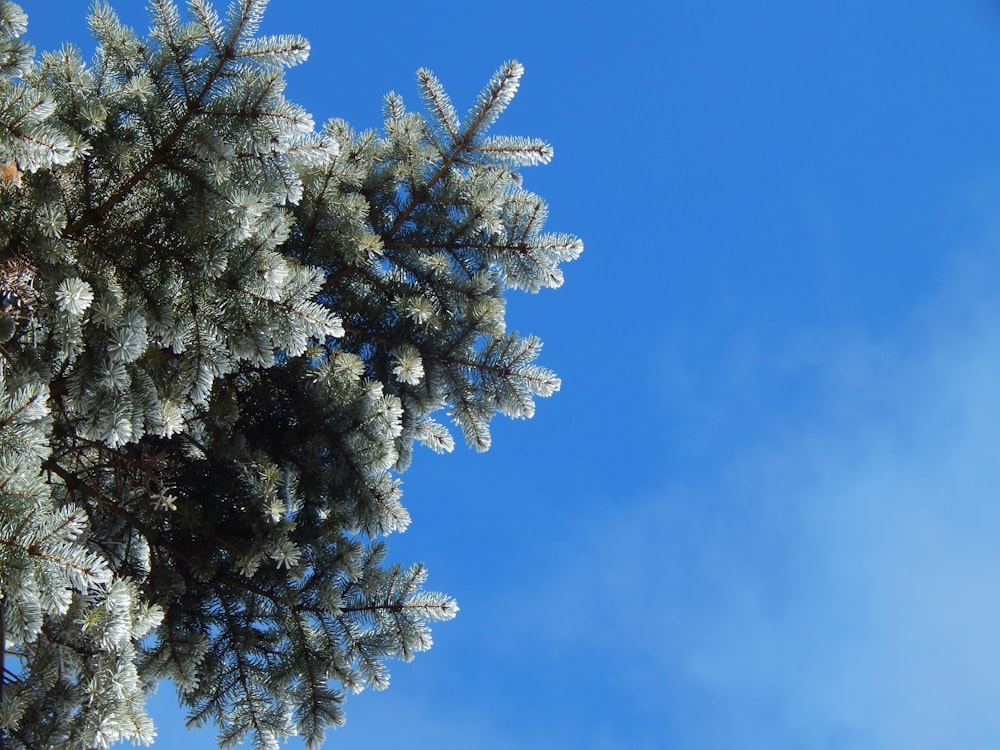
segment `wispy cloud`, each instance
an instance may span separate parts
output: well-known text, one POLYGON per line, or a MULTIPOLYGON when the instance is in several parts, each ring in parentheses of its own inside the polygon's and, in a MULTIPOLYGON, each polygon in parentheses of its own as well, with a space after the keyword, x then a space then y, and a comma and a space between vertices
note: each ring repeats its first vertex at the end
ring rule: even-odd
MULTIPOLYGON (((578 675, 601 673, 606 716, 587 717, 619 732, 621 741, 641 742, 649 731, 678 748, 838 748, 977 749, 1000 747, 1000 425, 1000 304, 994 303, 1000 275, 980 264, 892 336, 829 335, 822 345, 756 355, 780 359, 786 369, 792 359, 824 380, 809 420, 791 421, 731 455, 715 477, 690 478, 642 501, 608 497, 607 511, 584 522, 553 551, 553 565, 530 594, 538 602, 543 622, 518 618, 519 638, 547 639, 578 675), (631 722, 613 712, 642 712, 648 721, 631 722)), ((780 365, 766 360, 761 372, 780 365)))

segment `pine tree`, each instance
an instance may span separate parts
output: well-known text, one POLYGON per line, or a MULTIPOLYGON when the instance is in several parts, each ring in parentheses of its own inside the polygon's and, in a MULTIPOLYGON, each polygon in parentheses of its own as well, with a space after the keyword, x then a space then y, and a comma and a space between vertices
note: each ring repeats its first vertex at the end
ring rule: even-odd
POLYGON ((72 46, 36 58, 21 8, 0 0, 0 635, 0 731, 6 748, 87 748, 154 739, 144 697, 162 678, 173 681, 194 725, 216 723, 223 748, 249 738, 261 748, 297 732, 317 748, 328 726, 342 723, 344 693, 388 685, 387 658, 409 659, 431 645, 429 623, 455 616, 453 599, 424 589, 426 570, 387 563, 384 537, 410 523, 398 482, 418 442, 440 453, 454 448, 445 413, 473 449, 488 449, 493 414, 530 418, 536 397, 554 393, 560 381, 535 361, 541 342, 505 329, 505 291, 560 286, 560 264, 581 252, 577 238, 542 232, 547 206, 522 186, 519 168, 549 161, 552 151, 543 141, 487 134, 518 88, 522 67, 513 61, 500 68, 464 118, 429 71, 418 73, 425 113, 409 112, 396 94, 385 97, 383 130, 358 132, 336 119, 317 130, 307 111, 283 98, 283 69, 306 60, 309 44, 299 36, 258 36, 265 0, 238 0, 222 15, 206 0, 190 0, 183 12, 170 0, 151 0, 149 35, 138 36, 102 1, 89 14, 98 49, 89 64, 72 46))

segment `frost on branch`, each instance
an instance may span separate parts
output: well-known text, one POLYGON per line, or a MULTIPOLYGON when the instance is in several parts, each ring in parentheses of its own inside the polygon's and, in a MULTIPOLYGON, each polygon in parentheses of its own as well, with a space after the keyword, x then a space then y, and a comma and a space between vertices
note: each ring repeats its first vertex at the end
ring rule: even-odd
POLYGON ((413 521, 402 503, 401 473, 413 460, 415 442, 440 453, 454 450, 449 421, 474 449, 488 449, 493 416, 531 417, 536 399, 558 390, 559 378, 536 361, 542 344, 505 326, 505 296, 511 288, 533 292, 562 284, 561 266, 583 249, 575 237, 545 232, 546 203, 525 189, 519 169, 551 160, 548 143, 489 132, 518 89, 523 71, 518 62, 503 64, 464 116, 429 70, 417 74, 425 112, 409 112, 398 94, 385 97, 383 130, 358 132, 339 119, 316 128, 309 113, 284 97, 284 69, 306 59, 309 44, 299 36, 258 36, 265 1, 239 0, 220 13, 208 0, 150 2, 150 33, 143 37, 122 23, 109 3, 95 2, 89 19, 98 50, 89 63, 71 46, 35 57, 20 8, 0 0, 0 360, 0 586, 4 643, 0 731, 5 748, 87 748, 154 739, 144 697, 163 678, 173 681, 192 725, 215 724, 223 747, 248 739, 266 748, 297 732, 311 748, 321 745, 327 726, 343 723, 345 694, 389 685, 388 660, 409 660, 432 645, 430 625, 458 612, 453 598, 425 590, 426 568, 390 562, 383 538, 413 521))

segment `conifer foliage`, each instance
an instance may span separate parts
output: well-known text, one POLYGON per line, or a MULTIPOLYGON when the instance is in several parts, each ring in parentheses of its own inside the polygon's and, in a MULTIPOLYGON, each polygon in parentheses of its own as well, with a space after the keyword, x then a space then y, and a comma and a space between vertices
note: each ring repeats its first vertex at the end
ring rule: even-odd
POLYGON ((557 390, 559 379, 535 362, 540 342, 504 328, 504 291, 560 286, 560 264, 581 252, 573 236, 543 233, 546 204, 522 187, 519 168, 548 161, 552 150, 540 141, 487 133, 518 89, 521 66, 504 64, 463 118, 431 72, 417 74, 425 113, 409 112, 395 93, 385 98, 383 130, 358 132, 336 119, 317 130, 308 113, 283 97, 283 69, 304 61, 310 48, 300 36, 258 36, 265 0, 238 0, 223 13, 206 0, 152 0, 150 32, 140 37, 99 0, 89 16, 98 51, 89 63, 71 46, 38 57, 23 37, 28 20, 17 4, 0 0, 0 572, 2 655, 0 726, 5 748, 88 748, 155 738, 144 697, 164 677, 173 681, 194 725, 217 724, 222 747, 248 739, 261 748, 297 733, 313 748, 322 743, 326 726, 342 723, 344 693, 388 685, 386 658, 408 659, 431 645, 429 622, 452 618, 458 608, 450 597, 424 590, 425 569, 387 563, 383 537, 408 525, 398 478, 419 442, 440 453, 454 447, 447 416, 471 447, 486 450, 494 413, 529 418, 536 398, 557 390))

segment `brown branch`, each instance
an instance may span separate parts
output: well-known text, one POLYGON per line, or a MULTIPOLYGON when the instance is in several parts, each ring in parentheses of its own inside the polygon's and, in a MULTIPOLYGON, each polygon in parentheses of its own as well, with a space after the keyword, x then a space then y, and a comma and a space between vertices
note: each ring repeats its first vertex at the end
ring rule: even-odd
POLYGON ((42 468, 55 474, 61 478, 68 488, 79 492, 111 510, 113 514, 144 535, 150 542, 159 543, 157 533, 146 525, 132 513, 105 497, 102 492, 82 479, 76 474, 63 467, 50 457, 41 462, 42 468))

